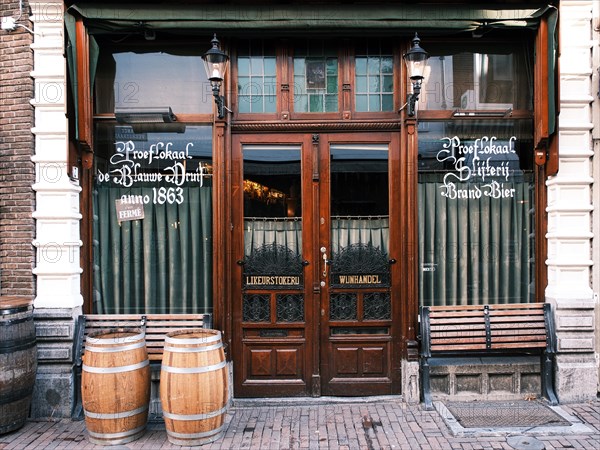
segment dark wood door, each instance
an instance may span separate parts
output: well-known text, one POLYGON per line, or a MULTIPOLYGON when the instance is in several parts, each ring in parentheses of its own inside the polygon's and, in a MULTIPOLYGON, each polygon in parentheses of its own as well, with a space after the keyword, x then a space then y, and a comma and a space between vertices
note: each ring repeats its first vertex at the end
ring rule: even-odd
POLYGON ((390 182, 390 164, 397 149, 397 142, 390 133, 367 137, 362 136, 334 135, 326 136, 320 150, 320 166, 322 177, 320 189, 320 218, 319 249, 321 253, 320 294, 321 334, 320 362, 322 395, 378 395, 399 392, 398 345, 394 317, 398 315, 398 301, 392 293, 392 271, 397 251, 392 245, 394 228, 391 213, 393 202, 390 193, 394 191, 394 184, 390 182))
POLYGON ((236 272, 233 278, 233 348, 235 396, 370 395, 398 393, 400 388, 398 318, 399 312, 393 288, 394 240, 394 196, 389 174, 398 146, 395 133, 365 136, 360 134, 235 136, 233 150, 233 231, 236 272))

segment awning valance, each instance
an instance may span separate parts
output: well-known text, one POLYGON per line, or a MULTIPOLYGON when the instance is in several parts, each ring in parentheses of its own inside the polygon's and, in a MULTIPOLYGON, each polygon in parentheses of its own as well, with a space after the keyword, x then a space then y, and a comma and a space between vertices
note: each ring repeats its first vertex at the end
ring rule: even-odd
POLYGON ((243 5, 178 5, 118 4, 98 2, 94 4, 75 4, 68 9, 67 13, 82 16, 90 33, 133 32, 147 30, 166 30, 183 33, 206 31, 223 33, 224 29, 231 34, 254 31, 292 34, 304 31, 350 32, 363 31, 371 33, 378 33, 426 31, 430 34, 465 31, 474 31, 480 28, 535 28, 548 6, 526 6, 517 4, 501 5, 441 5, 371 4, 334 6, 330 5, 243 5))

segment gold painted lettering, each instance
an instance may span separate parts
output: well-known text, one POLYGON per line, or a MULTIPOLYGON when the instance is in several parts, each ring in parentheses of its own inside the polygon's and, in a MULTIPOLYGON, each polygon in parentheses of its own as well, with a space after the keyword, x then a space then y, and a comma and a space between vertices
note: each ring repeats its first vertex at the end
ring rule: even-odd
POLYGON ((368 285, 375 284, 380 284, 382 283, 380 275, 339 275, 339 284, 364 284, 368 285))

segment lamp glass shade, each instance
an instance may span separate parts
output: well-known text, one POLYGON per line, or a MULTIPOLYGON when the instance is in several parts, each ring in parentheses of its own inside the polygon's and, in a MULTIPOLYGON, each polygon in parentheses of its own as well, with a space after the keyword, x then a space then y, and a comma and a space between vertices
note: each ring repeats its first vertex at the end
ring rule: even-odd
POLYGON ((423 79, 426 66, 430 55, 423 49, 419 46, 420 40, 416 34, 413 40, 411 49, 403 56, 408 70, 408 77, 414 80, 423 79))
POLYGON ((223 81, 229 58, 230 57, 219 48, 219 42, 215 35, 211 42, 213 46, 203 56, 207 78, 211 81, 223 81))
POLYGON ((428 57, 424 57, 419 56, 419 59, 412 59, 414 60, 405 59, 406 65, 407 65, 408 75, 410 79, 421 79, 424 77, 424 73, 427 63, 428 57))

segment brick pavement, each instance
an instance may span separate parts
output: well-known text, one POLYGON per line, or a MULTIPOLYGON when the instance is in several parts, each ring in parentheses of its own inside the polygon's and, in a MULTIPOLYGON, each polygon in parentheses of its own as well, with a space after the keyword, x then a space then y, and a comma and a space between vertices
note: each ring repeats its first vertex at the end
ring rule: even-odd
MULTIPOLYGON (((226 432, 219 441, 200 447, 207 450, 226 449, 334 449, 338 450, 421 449, 515 449, 506 440, 520 433, 500 433, 484 436, 454 436, 437 411, 424 411, 421 405, 408 405, 395 397, 372 400, 330 401, 323 399, 317 401, 288 399, 285 403, 270 403, 236 401, 228 413, 226 432)), ((92 444, 87 440, 84 423, 64 419, 56 421, 29 421, 21 430, 0 436, 0 450, 96 449, 103 448, 92 444)), ((532 439, 543 443, 546 449, 600 449, 600 401, 596 400, 588 403, 561 405, 561 409, 577 418, 590 429, 593 433, 536 435, 532 439)), ((151 422, 146 432, 140 439, 125 445, 111 447, 115 449, 183 449, 168 442, 162 422, 151 422)), ((526 449, 530 436, 522 435, 526 449)))

